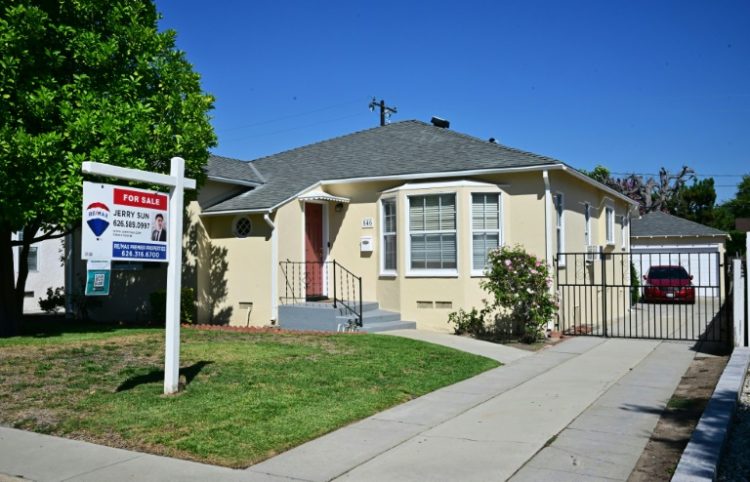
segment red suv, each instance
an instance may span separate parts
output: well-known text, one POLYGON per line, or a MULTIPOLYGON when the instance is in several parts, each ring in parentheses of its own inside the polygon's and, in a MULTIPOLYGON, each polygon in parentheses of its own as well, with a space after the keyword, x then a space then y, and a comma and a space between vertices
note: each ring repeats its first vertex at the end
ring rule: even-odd
POLYGON ((693 277, 681 266, 665 265, 667 266, 654 266, 650 267, 648 274, 643 277, 645 281, 644 294, 644 302, 683 302, 693 304, 695 303, 695 289, 692 284, 693 277))

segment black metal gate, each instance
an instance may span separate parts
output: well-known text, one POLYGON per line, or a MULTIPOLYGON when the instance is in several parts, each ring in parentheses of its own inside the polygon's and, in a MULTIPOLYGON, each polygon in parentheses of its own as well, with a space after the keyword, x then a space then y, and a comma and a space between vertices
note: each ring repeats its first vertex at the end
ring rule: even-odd
POLYGON ((645 248, 628 252, 603 252, 593 249, 586 253, 560 253, 556 258, 557 287, 559 299, 558 329, 564 334, 632 338, 728 342, 730 337, 729 322, 731 308, 727 302, 724 262, 719 251, 685 247, 680 249, 665 251, 645 248))

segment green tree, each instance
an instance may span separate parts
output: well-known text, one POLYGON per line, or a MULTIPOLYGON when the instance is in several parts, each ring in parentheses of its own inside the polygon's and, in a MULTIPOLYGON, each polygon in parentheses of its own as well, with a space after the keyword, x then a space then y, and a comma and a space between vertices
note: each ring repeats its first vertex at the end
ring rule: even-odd
POLYGON ((735 218, 745 218, 750 217, 750 175, 744 175, 741 182, 739 184, 735 198, 726 203, 727 207, 731 212, 735 218))
POLYGON ((715 215, 714 211, 716 198, 716 194, 713 178, 707 178, 700 181, 694 179, 692 185, 688 186, 682 186, 675 194, 667 205, 668 210, 671 214, 709 226, 713 226, 715 215))
POLYGON ((90 160, 139 169, 168 172, 169 159, 174 156, 185 157, 187 174, 201 182, 209 148, 217 142, 207 114, 213 107, 213 98, 202 91, 199 77, 185 57, 175 46, 175 32, 157 30, 158 14, 151 0, 63 0, 55 2, 36 0, 4 1, 0 11, 0 336, 12 336, 16 331, 20 318, 28 268, 26 262, 30 244, 60 235, 81 222, 81 162, 90 160), (14 276, 12 249, 20 247, 18 275, 14 276), (23 242, 12 241, 12 233, 23 230, 23 242))
POLYGON ((581 172, 591 178, 603 184, 608 185, 611 180, 611 171, 607 168, 601 165, 597 165, 593 170, 589 171, 582 169, 581 168, 581 172))
POLYGON ((715 222, 714 226, 728 232, 732 238, 727 243, 727 252, 731 254, 744 254, 746 250, 746 232, 738 231, 735 223, 737 218, 750 218, 750 175, 744 175, 742 180, 738 186, 737 192, 734 198, 718 206, 715 211, 715 222))

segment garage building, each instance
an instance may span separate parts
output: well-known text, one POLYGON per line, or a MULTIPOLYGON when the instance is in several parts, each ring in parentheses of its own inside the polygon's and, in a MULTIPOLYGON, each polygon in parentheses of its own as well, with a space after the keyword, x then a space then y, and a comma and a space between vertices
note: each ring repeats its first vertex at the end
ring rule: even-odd
POLYGON ((696 297, 719 297, 719 289, 724 285, 722 265, 724 261, 725 245, 728 234, 719 230, 682 218, 665 213, 656 211, 644 215, 632 221, 631 230, 631 250, 633 263, 640 279, 647 273, 650 266, 663 265, 681 265, 693 276, 693 284, 696 288, 696 297))

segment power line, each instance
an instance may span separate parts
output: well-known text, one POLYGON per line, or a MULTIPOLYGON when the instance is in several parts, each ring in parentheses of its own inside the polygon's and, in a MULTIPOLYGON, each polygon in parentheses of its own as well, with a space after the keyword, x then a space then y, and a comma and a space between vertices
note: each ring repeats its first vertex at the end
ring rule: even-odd
MULTIPOLYGON (((741 174, 692 174, 696 177, 742 177, 750 174, 746 173, 741 174)), ((647 176, 657 177, 660 175, 657 173, 646 173, 624 172, 613 172, 610 174, 615 175, 628 176, 632 175, 647 176)))
POLYGON ((256 134, 228 139, 222 140, 225 142, 231 142, 235 141, 275 135, 287 132, 316 126, 322 124, 330 123, 355 117, 369 115, 365 113, 358 113, 350 115, 326 120, 317 121, 314 123, 289 128, 270 132, 256 134))
POLYGON ((225 129, 222 130, 225 132, 229 132, 273 123, 293 118, 306 116, 348 105, 361 102, 361 99, 357 99, 332 105, 325 107, 279 117, 263 121, 225 129))

